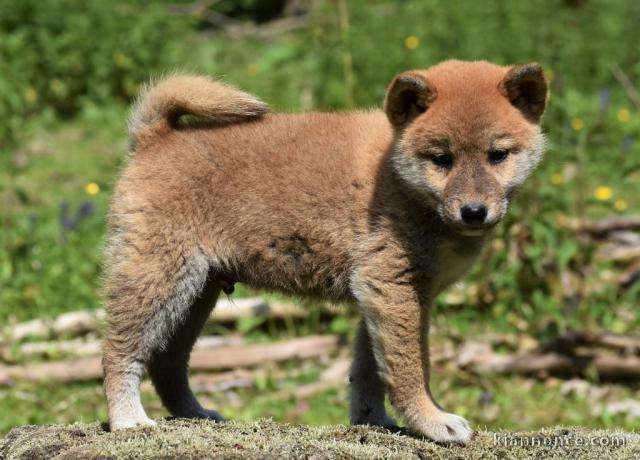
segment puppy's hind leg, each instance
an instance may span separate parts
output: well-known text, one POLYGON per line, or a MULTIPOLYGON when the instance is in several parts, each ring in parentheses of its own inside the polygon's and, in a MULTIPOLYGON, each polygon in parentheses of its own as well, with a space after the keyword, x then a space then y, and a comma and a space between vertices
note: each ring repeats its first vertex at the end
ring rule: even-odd
MULTIPOLYGON (((104 385, 108 404, 110 427, 114 430, 154 424, 146 415, 140 400, 140 382, 145 368, 165 349, 169 355, 175 354, 174 338, 184 333, 184 324, 200 320, 204 313, 200 309, 196 315, 191 315, 191 308, 202 293, 207 281, 209 262, 203 254, 189 245, 174 244, 149 244, 146 235, 143 239, 134 231, 129 231, 125 238, 121 232, 111 236, 107 252, 108 267, 107 276, 107 303, 108 322, 103 348, 104 385)), ((165 396, 176 407, 171 398, 180 398, 190 402, 190 391, 185 398, 184 383, 173 383, 175 391, 182 392, 174 396, 165 396)), ((175 382, 184 382, 187 375, 169 375, 156 370, 157 363, 153 374, 175 382)), ((166 357, 175 361, 186 374, 185 358, 166 357)), ((196 331, 185 348, 190 349, 200 327, 193 327, 196 331)), ((158 386, 163 389, 170 384, 164 383, 158 386)), ((156 358, 154 362, 159 363, 162 358, 156 358)))
POLYGON ((188 362, 191 350, 220 293, 220 289, 214 281, 208 281, 207 285, 193 303, 184 322, 176 328, 173 334, 161 349, 156 350, 149 361, 148 370, 153 383, 164 405, 174 417, 193 418, 206 418, 218 421, 225 420, 217 411, 204 409, 199 403, 191 391, 188 380, 188 362))

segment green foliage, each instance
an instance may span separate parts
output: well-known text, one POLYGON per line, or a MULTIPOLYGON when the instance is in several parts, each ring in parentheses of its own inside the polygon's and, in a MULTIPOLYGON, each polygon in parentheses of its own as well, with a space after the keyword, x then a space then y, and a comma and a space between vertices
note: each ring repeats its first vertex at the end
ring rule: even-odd
POLYGON ((168 70, 174 61, 172 52, 176 43, 166 37, 185 36, 187 21, 168 15, 166 5, 141 1, 53 0, 44 2, 36 0, 13 1, 0 0, 0 116, 3 120, 0 130, 0 144, 14 139, 26 115, 49 111, 61 116, 75 115, 85 103, 102 104, 128 100, 137 92, 139 84, 147 80, 150 73, 168 70))
POLYGON ((71 128, 61 130, 54 136, 42 135, 8 155, 0 155, 0 195, 2 211, 0 217, 0 324, 10 318, 20 319, 55 315, 68 310, 98 307, 102 246, 109 191, 119 164, 122 160, 123 130, 125 112, 120 109, 115 117, 104 112, 100 117, 86 117, 71 128), (89 184, 98 189, 91 190, 89 184))

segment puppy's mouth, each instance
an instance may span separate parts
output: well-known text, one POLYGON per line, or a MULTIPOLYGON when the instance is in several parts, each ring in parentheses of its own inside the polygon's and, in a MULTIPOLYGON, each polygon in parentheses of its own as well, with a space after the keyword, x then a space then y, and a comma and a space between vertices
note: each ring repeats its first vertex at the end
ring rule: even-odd
POLYGON ((495 222, 486 223, 475 225, 471 225, 458 222, 454 222, 451 226, 454 231, 459 234, 463 236, 476 237, 483 236, 491 232, 500 221, 495 222))
POLYGON ((478 236, 483 236, 491 230, 494 226, 471 227, 466 226, 458 227, 458 233, 464 236, 469 236, 473 237, 478 236))

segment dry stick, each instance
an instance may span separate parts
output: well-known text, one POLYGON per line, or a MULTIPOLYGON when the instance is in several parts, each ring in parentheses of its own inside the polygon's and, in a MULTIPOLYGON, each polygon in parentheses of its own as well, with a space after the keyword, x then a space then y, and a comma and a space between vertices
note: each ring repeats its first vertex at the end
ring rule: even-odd
POLYGON ((564 222, 560 224, 579 233, 588 233, 597 236, 603 236, 609 232, 625 230, 640 230, 640 215, 630 215, 628 216, 615 216, 593 221, 580 221, 573 219, 568 219, 564 222))
POLYGON ((13 343, 22 341, 27 338, 32 337, 48 337, 71 336, 77 336, 89 333, 97 330, 100 323, 103 319, 105 315, 103 310, 85 310, 66 313, 52 319, 37 319, 14 325, 7 328, 2 341, 13 343))
POLYGON ((179 4, 169 5, 169 11, 176 15, 184 15, 191 16, 219 28, 218 30, 202 34, 205 35, 224 35, 230 38, 242 38, 248 36, 261 39, 270 39, 306 27, 308 23, 308 14, 303 10, 299 9, 295 9, 296 15, 292 14, 285 9, 283 17, 275 19, 263 24, 257 24, 247 21, 240 21, 211 9, 211 7, 220 0, 211 0, 207 1, 196 1, 190 4, 185 5, 179 4))
MULTIPOLYGON (((321 357, 335 351, 339 344, 339 338, 335 336, 312 336, 271 343, 227 346, 209 350, 196 349, 192 354, 190 364, 191 369, 197 371, 210 371, 243 367, 255 367, 270 362, 276 362, 294 359, 305 359, 321 357)), ((33 382, 65 382, 97 379, 102 376, 101 358, 97 357, 88 357, 73 360, 17 366, 0 366, 0 384, 9 384, 13 381, 18 380, 33 382)))
MULTIPOLYGON (((213 393, 238 388, 248 388, 255 387, 257 379, 265 374, 265 369, 259 369, 253 370, 245 369, 236 369, 229 371, 221 372, 213 374, 201 373, 195 374, 190 376, 190 386, 194 392, 213 393)), ((145 380, 141 387, 143 391, 153 391, 153 386, 151 380, 145 380)), ((280 377, 280 372, 277 376, 280 377)))
POLYGON ((616 283, 623 287, 627 287, 631 286, 634 282, 640 281, 640 261, 637 261, 629 267, 616 278, 616 283))
MULTIPOLYGON (((71 337, 80 336, 98 330, 105 317, 104 309, 69 312, 52 319, 37 319, 11 326, 6 329, 0 343, 15 343, 23 341, 29 337, 50 338, 65 336, 71 337)), ((308 316, 308 310, 293 303, 283 302, 268 302, 260 298, 245 298, 233 300, 220 299, 217 303, 212 315, 209 319, 210 322, 221 323, 232 322, 244 317, 258 316, 268 318, 303 318, 308 316)))
POLYGON ((640 93, 635 87, 629 78, 620 67, 620 66, 614 63, 611 67, 612 74, 621 85, 625 91, 629 99, 635 106, 637 110, 640 110, 640 93))
POLYGON ((268 362, 282 361, 292 359, 305 359, 323 356, 337 349, 338 343, 338 337, 332 336, 311 336, 272 343, 256 344, 234 347, 229 347, 213 351, 205 351, 195 350, 191 357, 190 368, 196 371, 237 368, 235 367, 253 367, 268 362))
MULTIPOLYGON (((25 361, 36 358, 44 358, 64 356, 66 358, 75 358, 92 356, 96 356, 100 354, 102 350, 102 340, 96 340, 74 339, 63 341, 31 342, 22 344, 13 349, 4 350, 0 355, 1 359, 11 363, 19 361, 25 361)), ((195 346, 196 349, 211 349, 224 346, 237 345, 244 343, 244 339, 239 336, 204 336, 199 338, 195 346)))
POLYGON ((270 395, 270 399, 275 400, 286 400, 291 398, 300 399, 305 399, 340 385, 347 383, 350 366, 350 360, 345 358, 340 358, 335 361, 321 373, 319 381, 312 383, 299 386, 292 390, 286 390, 280 391, 274 394, 270 395))
POLYGON ((640 259, 640 244, 636 245, 605 244, 596 251, 595 258, 597 261, 606 262, 611 262, 626 263, 633 262, 640 259))
POLYGON ((236 300, 220 299, 217 303, 212 316, 209 318, 210 322, 223 323, 228 323, 246 317, 258 316, 268 318, 304 318, 308 316, 308 311, 302 307, 293 303, 285 302, 268 302, 260 298, 246 298, 236 300))
MULTIPOLYGON (((213 393, 240 388, 252 388, 256 386, 256 381, 267 376, 271 379, 277 381, 295 377, 300 375, 303 371, 283 371, 282 369, 261 367, 254 369, 248 369, 242 368, 213 374, 209 373, 198 373, 191 376, 189 381, 194 392, 213 393)), ((270 395, 269 399, 288 399, 293 396, 299 399, 307 398, 325 390, 347 383, 350 361, 346 356, 338 357, 320 374, 317 382, 296 387, 293 391, 283 390, 270 395)), ((150 381, 144 381, 142 390, 152 390, 152 385, 150 381)))
POLYGON ((601 331, 575 331, 564 334, 556 339, 546 348, 570 352, 580 347, 590 346, 593 347, 605 347, 629 353, 636 353, 640 352, 640 335, 624 335, 601 331))
POLYGON ((555 352, 535 352, 517 355, 504 355, 493 352, 489 347, 479 346, 475 353, 470 354, 468 349, 458 358, 458 364, 464 368, 468 368, 480 373, 515 374, 531 375, 542 374, 562 374, 581 375, 589 368, 594 368, 601 377, 614 378, 635 378, 640 377, 640 356, 622 356, 606 353, 594 353, 583 355, 574 355, 555 352))
POLYGON ((589 367, 594 368, 601 377, 616 378, 633 378, 640 377, 640 357, 634 356, 623 357, 610 354, 604 354, 592 356, 572 356, 555 353, 546 353, 544 354, 530 354, 514 357, 500 368, 494 370, 499 373, 534 374, 542 372, 547 373, 562 373, 581 374, 589 367))
POLYGON ((102 344, 100 340, 95 340, 73 339, 74 340, 38 342, 30 342, 19 345, 18 347, 5 350, 1 353, 2 361, 11 362, 22 361, 59 356, 70 357, 80 357, 95 356, 100 354, 102 344))

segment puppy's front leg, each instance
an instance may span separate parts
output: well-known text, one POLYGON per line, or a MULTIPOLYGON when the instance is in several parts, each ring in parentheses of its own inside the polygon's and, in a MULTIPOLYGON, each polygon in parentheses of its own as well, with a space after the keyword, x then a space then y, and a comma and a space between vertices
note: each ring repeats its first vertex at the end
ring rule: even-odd
POLYGON ((380 376, 386 384, 391 401, 410 429, 437 442, 449 442, 465 444, 470 440, 473 433, 465 418, 441 410, 431 398, 429 388, 429 370, 427 337, 428 329, 428 306, 421 306, 417 289, 407 283, 382 282, 379 278, 360 278, 354 286, 370 337, 380 376))

